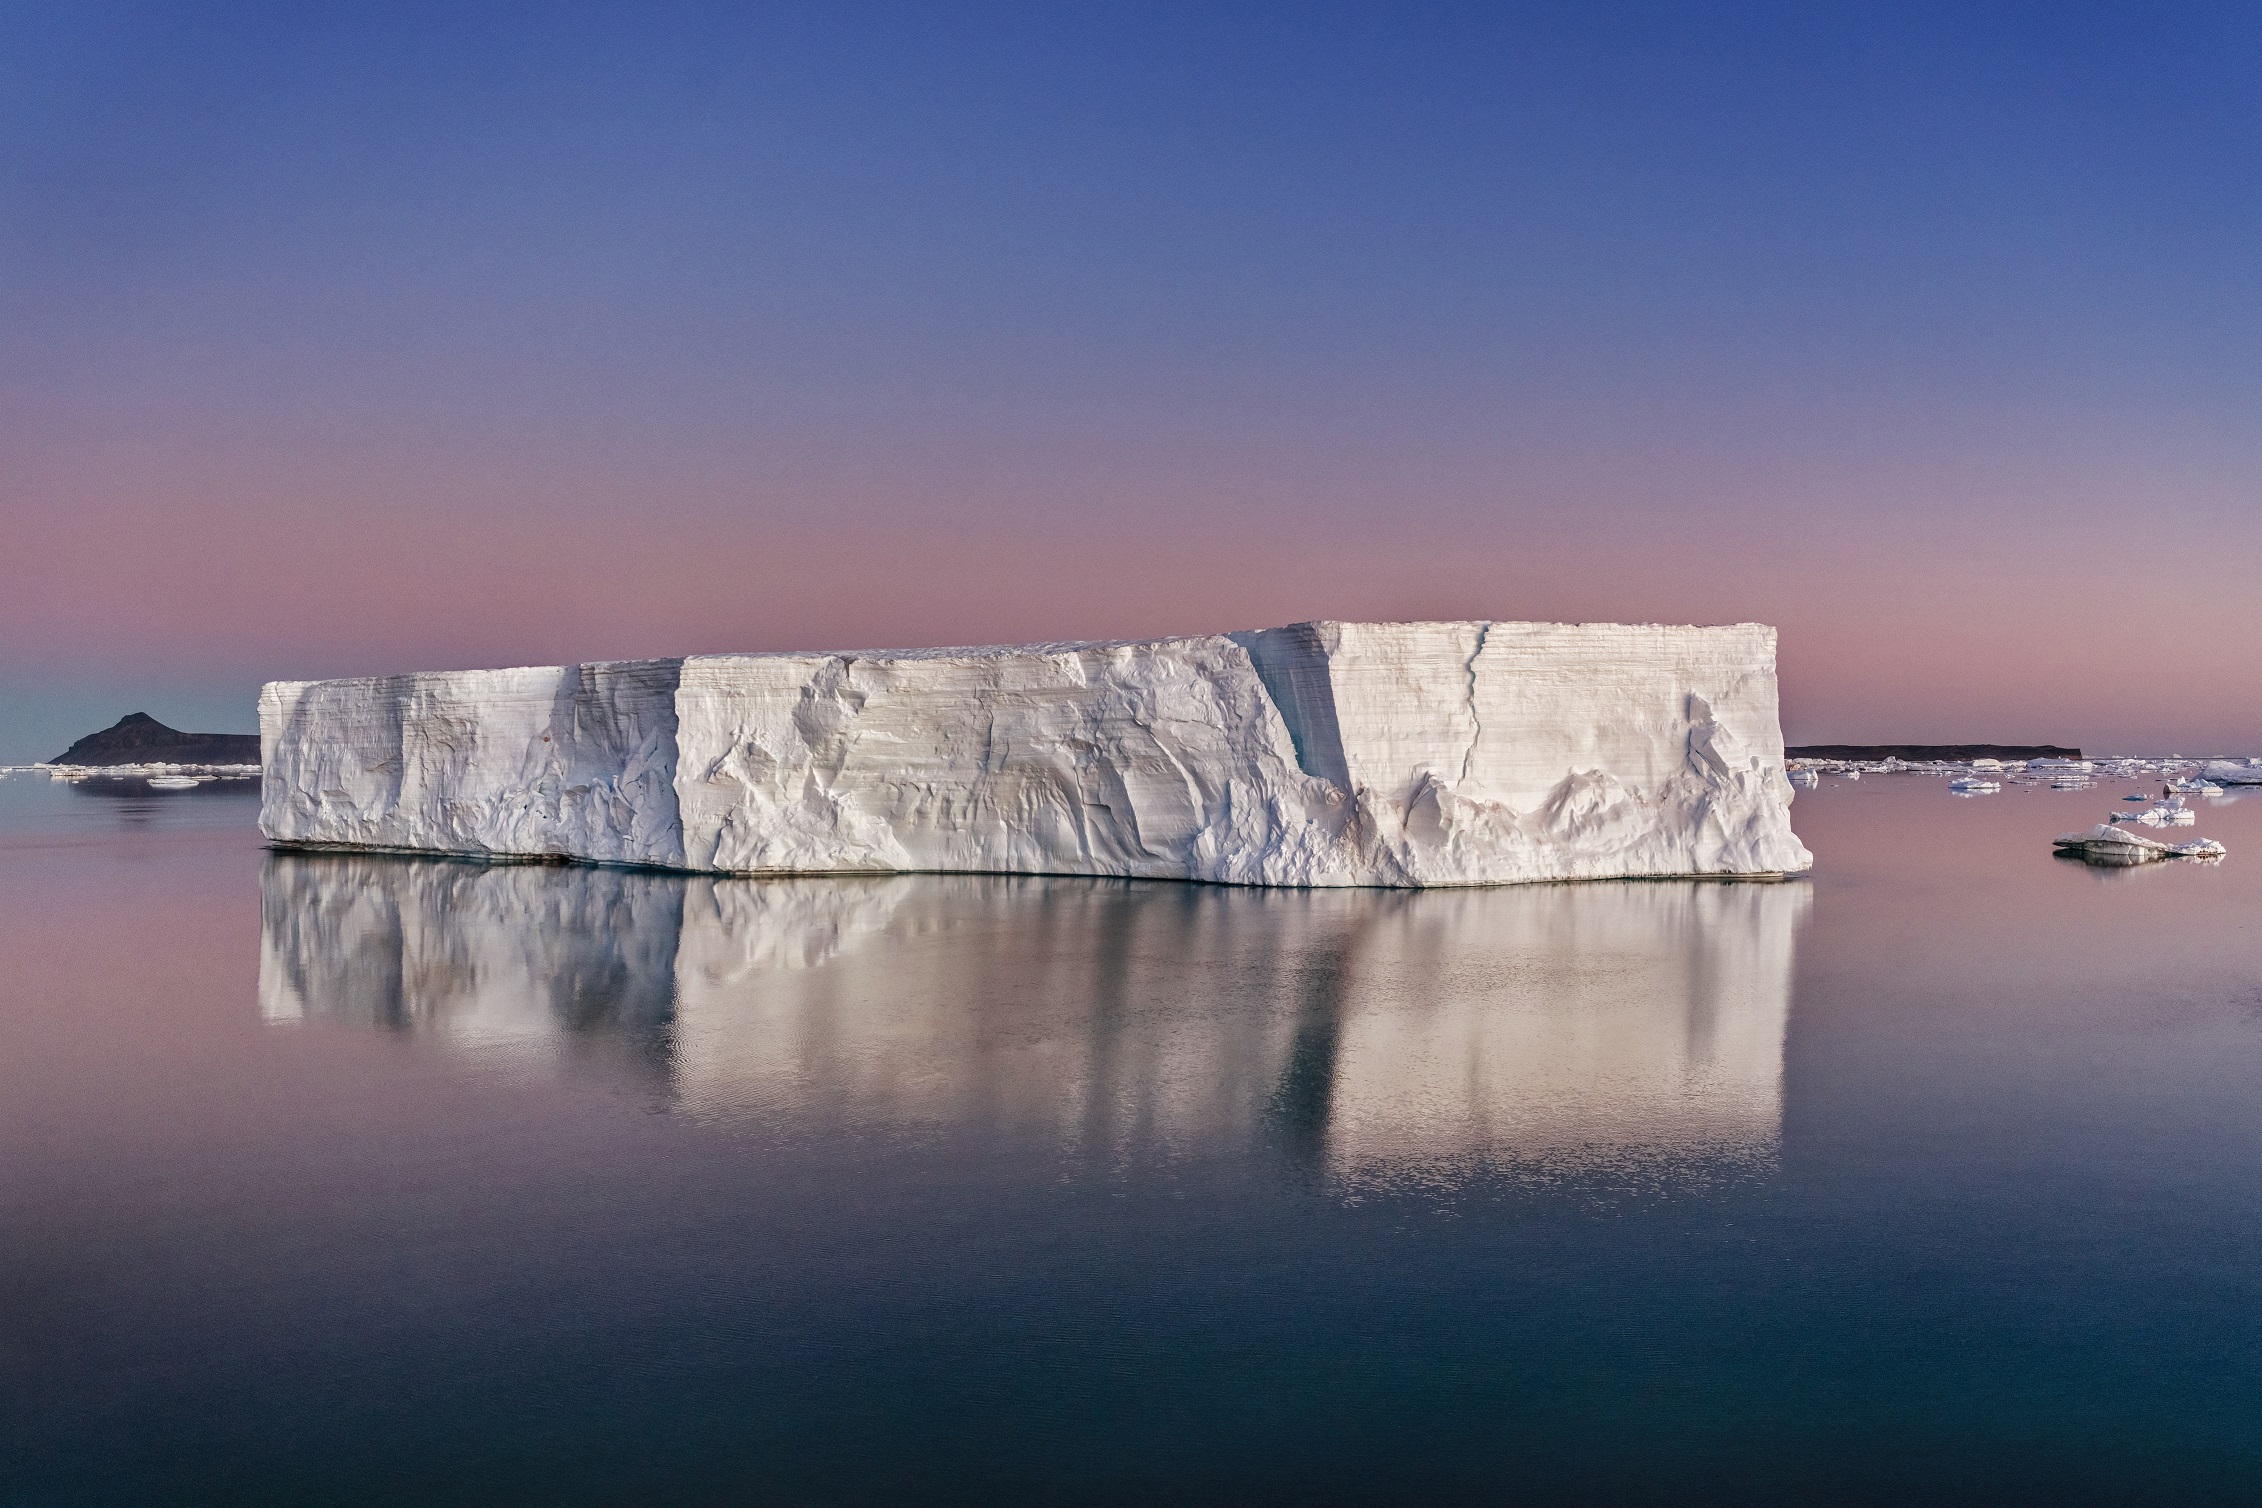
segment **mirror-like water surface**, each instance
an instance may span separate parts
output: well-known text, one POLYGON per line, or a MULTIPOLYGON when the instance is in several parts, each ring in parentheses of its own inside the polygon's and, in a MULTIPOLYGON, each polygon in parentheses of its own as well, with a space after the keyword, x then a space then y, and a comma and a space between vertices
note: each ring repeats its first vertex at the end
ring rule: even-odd
POLYGON ((1253 1155, 1268 1143, 1344 1187, 1519 1175, 1689 1179, 1722 1167, 1773 1167, 1779 1134, 1783 1041, 1796 933, 1812 901, 1807 886, 1682 882, 1426 892, 1291 892, 1080 880, 961 877, 741 881, 633 872, 277 853, 263 865, 262 1013, 272 1022, 340 1022, 412 1032, 470 1056, 528 1068, 599 1052, 639 1064, 657 1098, 705 1120, 915 1130, 977 1126, 1043 1142, 1079 1161, 1253 1155))
POLYGON ((2262 1433, 2262 800, 2209 806, 2197 831, 2230 844, 2228 861, 2101 871, 2050 856, 2049 836, 2099 820, 2120 787, 1955 800, 1931 779, 1826 783, 1796 808, 1821 867, 1808 882, 1580 884, 1461 892, 1263 892, 1162 884, 958 877, 743 882, 618 871, 263 852, 248 797, 79 791, 13 776, 0 799, 0 1501, 1260 1500, 1265 1499, 2168 1501, 2251 1493, 2262 1433))

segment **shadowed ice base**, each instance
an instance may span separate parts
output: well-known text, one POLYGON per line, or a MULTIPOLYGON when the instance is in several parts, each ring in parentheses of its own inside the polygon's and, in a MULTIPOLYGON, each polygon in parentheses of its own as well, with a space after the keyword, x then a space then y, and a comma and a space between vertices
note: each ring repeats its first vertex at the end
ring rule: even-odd
POLYGON ((1509 1178, 1656 1187, 1772 1167, 1779 1139, 1783 1048, 1796 935, 1811 901, 1802 883, 1622 882, 1449 891, 1261 891, 1162 883, 977 876, 756 880, 367 856, 273 854, 265 863, 261 1003, 268 1020, 340 1022, 412 1032, 524 1072, 589 1058, 623 1062, 684 1111, 711 1121, 1041 1138, 1088 1164, 1272 1149, 1350 1191, 1509 1178))

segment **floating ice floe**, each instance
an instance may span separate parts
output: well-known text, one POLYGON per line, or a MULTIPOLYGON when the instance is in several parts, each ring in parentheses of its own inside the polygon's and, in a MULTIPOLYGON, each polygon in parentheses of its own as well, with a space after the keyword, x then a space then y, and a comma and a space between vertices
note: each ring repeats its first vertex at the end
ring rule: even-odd
POLYGON ((214 779, 235 780, 257 778, 261 772, 260 766, 248 764, 191 764, 152 762, 135 764, 91 765, 40 764, 19 768, 46 772, 53 781, 76 782, 95 779, 144 779, 156 789, 186 789, 185 785, 158 785, 159 780, 185 780, 191 785, 214 779))
POLYGON ((2225 846, 2217 840, 2201 840, 2184 844, 2170 844, 2106 823, 2081 832, 2061 836, 2052 841, 2056 850, 2076 855, 2091 863, 2111 865, 2126 865, 2175 858, 2218 859, 2227 853, 2225 846))
POLYGON ((2182 797, 2176 797, 2139 812, 2115 811, 2110 814, 2110 822, 2134 822, 2149 826, 2187 826, 2195 824, 2197 812, 2188 807, 2182 797))
POLYGON ((1950 789, 1952 793, 1965 796, 1974 796, 1997 793, 2002 789, 2001 783, 1974 776, 1958 778, 1950 781, 1950 789))

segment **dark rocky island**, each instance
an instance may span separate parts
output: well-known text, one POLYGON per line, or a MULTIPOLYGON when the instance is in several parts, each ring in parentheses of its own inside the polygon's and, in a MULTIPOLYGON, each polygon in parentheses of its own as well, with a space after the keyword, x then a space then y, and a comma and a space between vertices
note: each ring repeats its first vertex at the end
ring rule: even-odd
POLYGON ((1913 762, 1924 761, 1963 762, 1978 758, 2005 760, 2026 760, 2046 758, 2081 759, 2080 749, 2047 745, 2031 746, 1980 744, 1957 745, 1819 745, 1786 747, 1786 757, 1854 761, 1880 761, 1891 757, 1913 762))
POLYGON ((260 764, 260 738, 258 734, 184 732, 168 727, 142 712, 128 715, 108 729, 81 738, 50 763, 90 767, 160 763, 194 765, 260 764))

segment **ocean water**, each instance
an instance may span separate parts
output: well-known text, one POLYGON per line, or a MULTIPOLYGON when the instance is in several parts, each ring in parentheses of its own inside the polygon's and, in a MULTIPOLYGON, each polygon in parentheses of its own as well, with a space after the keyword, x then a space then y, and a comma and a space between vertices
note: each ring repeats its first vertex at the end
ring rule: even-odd
POLYGON ((2050 836, 2099 821, 2128 786, 1957 799, 1931 778, 1827 781, 1794 808, 1819 867, 1800 882, 1588 884, 1479 891, 1274 893, 1164 884, 955 877, 744 882, 568 868, 266 853, 248 795, 86 792, 19 775, 0 780, 0 1502, 2114 1502, 2234 1501, 2262 1496, 2262 799, 2208 805, 2192 835, 2223 838, 2228 860, 2105 871, 2051 856, 2050 836))

